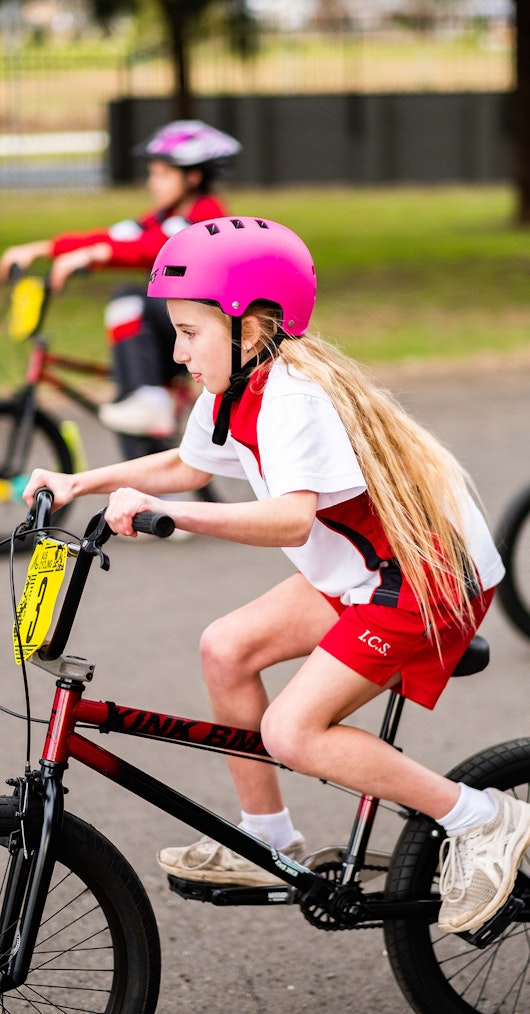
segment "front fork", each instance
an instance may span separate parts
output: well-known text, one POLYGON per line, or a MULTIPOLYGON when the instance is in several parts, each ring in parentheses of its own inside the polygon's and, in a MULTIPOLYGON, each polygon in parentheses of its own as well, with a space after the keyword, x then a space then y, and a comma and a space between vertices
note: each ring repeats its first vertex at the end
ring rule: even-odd
POLYGON ((28 384, 14 395, 17 403, 17 414, 9 435, 4 459, 0 466, 2 478, 12 479, 22 472, 27 458, 27 449, 33 428, 33 423, 36 405, 35 396, 35 389, 32 384, 28 384))
POLYGON ((0 989, 2 994, 22 984, 27 976, 48 893, 56 856, 56 843, 61 830, 64 811, 62 777, 64 765, 42 761, 42 775, 36 779, 34 775, 22 780, 23 789, 27 792, 27 802, 21 801, 20 827, 12 834, 10 845, 11 857, 0 918, 0 989))

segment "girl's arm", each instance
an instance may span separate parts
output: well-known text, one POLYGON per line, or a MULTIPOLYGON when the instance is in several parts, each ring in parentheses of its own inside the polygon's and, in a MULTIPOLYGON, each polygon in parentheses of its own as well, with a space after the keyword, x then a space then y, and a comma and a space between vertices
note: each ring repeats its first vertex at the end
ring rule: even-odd
POLYGON ((266 500, 237 503, 216 503, 160 500, 156 497, 130 488, 120 488, 109 497, 109 504, 105 516, 111 528, 118 534, 134 537, 131 520, 136 513, 146 510, 167 514, 173 519, 177 527, 186 531, 250 545, 265 547, 302 546, 308 539, 316 514, 318 494, 311 491, 297 491, 266 500))
POLYGON ((102 267, 110 262, 112 253, 110 245, 105 242, 89 243, 55 257, 50 270, 50 281, 53 291, 60 291, 69 277, 76 271, 96 267, 102 267))
POLYGON ((5 250, 0 260, 0 280, 4 281, 8 279, 11 267, 17 264, 22 270, 26 270, 36 258, 51 256, 51 240, 42 240, 11 247, 5 250))
POLYGON ((40 486, 48 486, 54 492, 55 498, 54 505, 56 509, 76 498, 91 493, 110 493, 120 487, 127 485, 144 490, 149 494, 157 494, 186 492, 200 488, 210 481, 211 475, 188 466, 181 459, 177 448, 167 451, 74 474, 58 473, 37 468, 33 472, 23 494, 25 502, 31 507, 34 493, 40 486))

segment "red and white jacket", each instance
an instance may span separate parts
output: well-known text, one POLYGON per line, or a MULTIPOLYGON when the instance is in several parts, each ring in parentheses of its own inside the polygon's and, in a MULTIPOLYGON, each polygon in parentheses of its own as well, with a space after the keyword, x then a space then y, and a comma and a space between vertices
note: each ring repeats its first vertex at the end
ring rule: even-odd
POLYGON ((52 241, 51 255, 53 258, 76 249, 102 242, 110 245, 112 252, 110 261, 100 264, 96 263, 92 265, 95 269, 109 267, 151 269, 155 259, 166 240, 188 225, 218 217, 224 217, 227 213, 218 199, 210 195, 199 197, 185 219, 172 208, 161 211, 149 211, 137 220, 125 220, 115 224, 106 230, 97 230, 81 233, 67 233, 56 236, 52 241))

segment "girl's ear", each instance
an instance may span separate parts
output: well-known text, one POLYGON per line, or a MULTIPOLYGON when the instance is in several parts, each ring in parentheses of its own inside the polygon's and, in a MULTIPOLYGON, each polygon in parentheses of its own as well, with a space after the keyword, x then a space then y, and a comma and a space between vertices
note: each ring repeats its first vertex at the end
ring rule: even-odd
POLYGON ((251 314, 243 318, 242 325, 242 347, 244 352, 254 352, 257 345, 261 343, 262 334, 260 321, 258 317, 251 314))

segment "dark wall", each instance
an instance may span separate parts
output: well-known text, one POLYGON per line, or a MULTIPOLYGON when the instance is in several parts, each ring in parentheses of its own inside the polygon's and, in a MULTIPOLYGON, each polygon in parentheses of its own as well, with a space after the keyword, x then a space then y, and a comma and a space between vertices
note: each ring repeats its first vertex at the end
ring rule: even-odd
MULTIPOLYGON (((343 181, 359 184, 496 181, 512 179, 511 94, 490 92, 466 93, 302 95, 298 96, 233 96, 205 97, 196 100, 196 116, 234 135, 244 147, 236 162, 232 178, 235 183, 255 185, 343 181)), ((116 99, 109 107, 109 168, 111 183, 129 182, 142 176, 142 165, 129 155, 133 146, 172 118, 170 99, 145 97, 116 99)))

